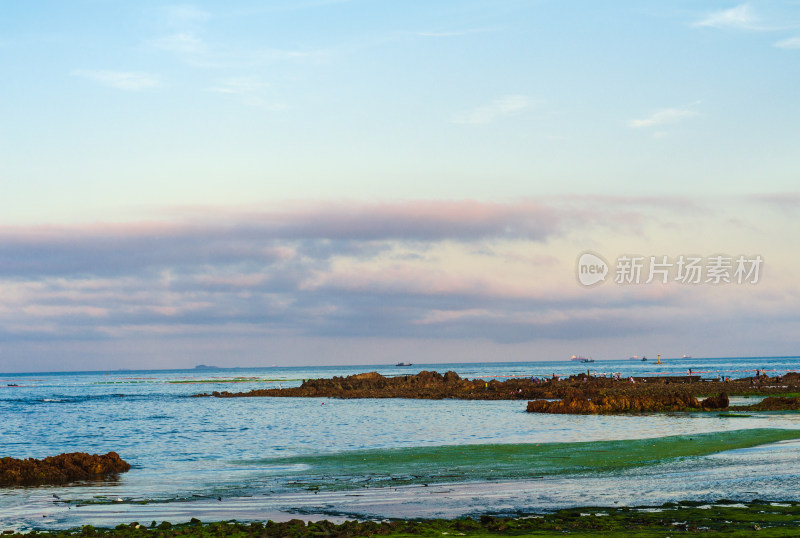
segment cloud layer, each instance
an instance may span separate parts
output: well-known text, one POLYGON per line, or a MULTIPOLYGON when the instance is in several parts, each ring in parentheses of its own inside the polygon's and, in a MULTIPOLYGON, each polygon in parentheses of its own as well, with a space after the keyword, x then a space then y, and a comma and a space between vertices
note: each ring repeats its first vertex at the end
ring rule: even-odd
POLYGON ((493 237, 542 243, 557 233, 562 220, 554 209, 538 203, 496 204, 465 201, 361 205, 351 204, 329 205, 242 215, 222 212, 201 219, 191 218, 179 223, 160 222, 65 228, 8 228, 0 230, 0 279, 5 297, 0 305, 0 331, 6 339, 110 338, 134 334, 189 334, 201 327, 206 331, 288 331, 299 334, 346 335, 430 333, 429 329, 415 323, 426 316, 430 304, 457 310, 470 304, 470 297, 492 297, 492 281, 477 274, 462 274, 436 259, 433 247, 448 241, 467 246, 493 237))
POLYGON ((747 4, 743 4, 735 7, 710 13, 700 20, 695 23, 695 26, 719 28, 754 29, 758 29, 758 19, 753 9, 747 4))
POLYGON ((446 342, 430 349, 462 349, 464 341, 485 342, 473 350, 523 349, 518 346, 549 346, 565 356, 586 345, 601 350, 604 342, 631 347, 643 338, 673 343, 683 353, 688 342, 731 345, 729 334, 769 334, 772 345, 789 345, 796 313, 789 307, 800 294, 789 266, 779 260, 783 248, 763 240, 764 229, 784 230, 795 213, 788 205, 799 195, 761 196, 723 202, 732 208, 721 211, 719 202, 676 198, 572 196, 507 203, 466 201, 416 201, 389 203, 292 204, 262 210, 193 208, 169 209, 172 220, 63 227, 0 227, 0 363, 7 370, 20 369, 3 361, 3 349, 23 349, 26 354, 57 353, 68 348, 78 355, 95 353, 111 344, 145 350, 154 361, 160 340, 168 349, 195 349, 203 342, 209 352, 239 345, 245 355, 273 342, 310 350, 321 341, 340 350, 331 362, 349 362, 346 349, 376 348, 364 342, 386 342, 385 358, 420 342, 446 342), (740 250, 726 254, 762 255, 768 268, 757 286, 620 285, 608 282, 590 289, 579 285, 574 262, 583 250, 595 249, 612 261, 617 254, 716 254, 735 244, 740 250), (767 212, 772 216, 757 227, 729 218, 737 241, 728 244, 717 224, 736 214, 767 212), (701 241, 686 242, 687 233, 701 241))
POLYGON ((657 127, 669 124, 672 124, 697 116, 698 113, 688 108, 667 108, 660 109, 643 118, 631 120, 629 124, 632 128, 644 128, 657 127))
POLYGON ((453 117, 452 122, 458 124, 487 124, 492 123, 502 118, 520 113, 532 106, 531 99, 524 95, 507 95, 492 101, 487 105, 478 107, 471 110, 465 111, 457 114, 453 117))
MULTIPOLYGON (((0 336, 6 341, 49 342, 212 336, 227 339, 248 335, 308 338, 479 339, 507 343, 633 336, 650 332, 680 332, 690 323, 707 324, 705 307, 686 312, 686 306, 706 294, 709 309, 726 305, 728 291, 680 286, 600 287, 589 291, 577 284, 573 256, 595 244, 597 230, 630 239, 675 217, 698 213, 698 202, 678 199, 572 197, 511 203, 463 201, 426 201, 391 203, 304 204, 262 211, 186 210, 183 220, 73 227, 0 228, 0 336)), ((711 214, 700 206, 699 214, 711 214)))

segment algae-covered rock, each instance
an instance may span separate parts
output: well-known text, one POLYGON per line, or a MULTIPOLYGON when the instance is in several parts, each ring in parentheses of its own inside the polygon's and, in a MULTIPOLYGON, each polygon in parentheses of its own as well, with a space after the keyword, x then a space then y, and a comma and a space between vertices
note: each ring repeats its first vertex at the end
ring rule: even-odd
POLYGON ((0 486, 38 485, 47 484, 61 484, 79 480, 93 479, 100 478, 126 471, 130 469, 130 465, 126 462, 115 452, 111 452, 101 455, 75 452, 77 453, 66 453, 41 459, 17 459, 9 457, 0 458, 0 486))
POLYGON ((800 398, 796 397, 768 397, 761 401, 760 403, 739 408, 756 411, 777 411, 800 410, 800 398))
POLYGON ((692 396, 688 394, 669 394, 645 396, 637 396, 622 394, 607 394, 591 400, 583 397, 569 397, 558 401, 538 400, 528 402, 526 411, 531 412, 559 414, 599 414, 633 412, 652 412, 677 411, 700 407, 700 403, 692 396))

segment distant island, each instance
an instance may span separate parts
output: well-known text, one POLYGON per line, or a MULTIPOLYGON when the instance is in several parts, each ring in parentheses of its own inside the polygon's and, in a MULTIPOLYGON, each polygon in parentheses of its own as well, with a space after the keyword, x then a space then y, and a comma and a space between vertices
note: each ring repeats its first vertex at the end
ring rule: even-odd
POLYGON ((220 367, 211 365, 200 364, 195 366, 195 369, 204 370, 220 369, 220 367))

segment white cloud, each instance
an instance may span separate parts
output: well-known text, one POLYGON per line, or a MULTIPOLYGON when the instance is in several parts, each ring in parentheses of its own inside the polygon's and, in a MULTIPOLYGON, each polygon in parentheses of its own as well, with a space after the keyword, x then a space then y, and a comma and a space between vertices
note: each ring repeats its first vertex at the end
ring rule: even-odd
POLYGON ((445 31, 433 32, 435 31, 418 32, 415 34, 421 37, 457 37, 475 34, 494 32, 499 30, 496 28, 481 28, 477 29, 471 29, 451 31, 445 31))
POLYGON ((775 47, 787 49, 800 49, 800 36, 797 36, 779 41, 773 44, 775 47))
POLYGON ((526 95, 507 95, 491 102, 490 104, 457 114, 453 117, 452 122, 459 124, 486 124, 491 123, 503 117, 509 116, 520 112, 532 106, 531 100, 526 95))
POLYGON ((159 78, 155 75, 149 73, 106 70, 74 70, 72 74, 90 79, 106 86, 129 91, 137 91, 156 87, 161 85, 159 78))
POLYGON ((699 21, 695 22, 694 26, 721 28, 754 29, 758 29, 758 20, 754 12, 749 5, 743 4, 739 6, 725 10, 715 11, 699 21))
POLYGON ((168 6, 161 9, 170 23, 176 25, 180 25, 203 24, 211 18, 211 14, 193 5, 178 5, 174 6, 168 6))
MULTIPOLYGON (((307 59, 315 60, 328 55, 329 51, 311 51, 252 48, 244 48, 206 38, 206 28, 214 18, 211 13, 192 5, 166 6, 160 10, 163 19, 162 24, 168 31, 143 41, 143 45, 147 48, 175 55, 182 61, 194 67, 207 68, 237 68, 252 67, 275 61, 289 61, 307 59)), ((257 9, 230 13, 226 16, 250 17, 275 10, 271 8, 257 9)), ((329 0, 319 4, 336 3, 349 0, 329 0)), ((299 8, 294 2, 290 9, 299 8)))
POLYGON ((659 126, 667 124, 673 124, 686 119, 697 116, 699 113, 687 108, 668 108, 658 110, 646 117, 639 119, 634 119, 629 122, 629 126, 633 128, 646 128, 659 126))
POLYGON ((278 103, 272 103, 268 102, 264 95, 264 91, 270 85, 251 78, 233 78, 225 80, 208 90, 212 92, 231 96, 239 99, 244 105, 271 111, 277 112, 287 109, 286 105, 278 103))
POLYGON ((150 45, 157 49, 179 54, 198 54, 206 51, 206 46, 202 39, 190 32, 183 32, 169 35, 151 40, 150 45))
POLYGON ((212 92, 237 95, 242 95, 255 93, 261 91, 266 88, 268 84, 248 78, 234 78, 221 81, 220 85, 210 88, 212 92))
POLYGON ((253 16, 263 14, 280 13, 307 10, 312 10, 318 8, 324 8, 341 4, 347 4, 353 2, 353 0, 313 0, 307 1, 291 0, 284 2, 265 2, 257 3, 244 9, 240 8, 235 11, 235 14, 241 16, 253 16))
POLYGON ((232 47, 223 44, 206 41, 195 32, 185 31, 148 39, 144 46, 160 51, 175 55, 181 60, 194 67, 209 68, 250 68, 268 63, 279 61, 318 60, 330 55, 330 51, 322 50, 303 51, 299 50, 265 49, 251 49, 232 47))

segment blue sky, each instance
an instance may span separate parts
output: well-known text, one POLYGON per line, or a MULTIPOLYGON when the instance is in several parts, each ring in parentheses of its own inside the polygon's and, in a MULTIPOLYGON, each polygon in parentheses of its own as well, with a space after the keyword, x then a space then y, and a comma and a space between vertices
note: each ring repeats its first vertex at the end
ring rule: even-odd
POLYGON ((798 276, 794 233, 798 223, 800 8, 795 2, 658 2, 448 1, 124 2, 100 0, 68 2, 1 2, 0 59, 3 75, 0 145, 0 371, 166 366, 355 363, 557 359, 576 353, 611 359, 640 354, 748 355, 797 353, 798 276), (765 272, 757 285, 578 285, 574 260, 588 249, 612 262, 621 254, 763 256, 765 272))

